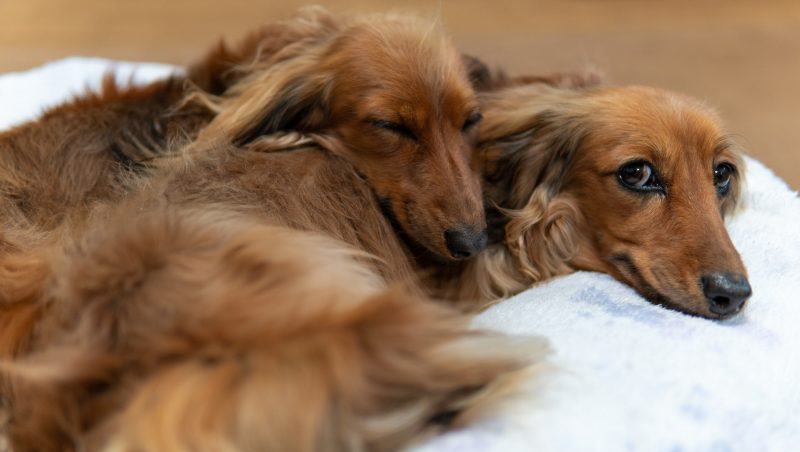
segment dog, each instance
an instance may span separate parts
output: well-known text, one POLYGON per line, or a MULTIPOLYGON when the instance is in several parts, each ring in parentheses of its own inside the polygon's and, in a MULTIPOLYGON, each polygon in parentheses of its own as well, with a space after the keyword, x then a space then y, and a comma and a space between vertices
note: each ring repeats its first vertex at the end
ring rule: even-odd
POLYGON ((725 228, 723 220, 739 206, 744 167, 737 144, 725 133, 716 115, 698 101, 679 94, 646 87, 601 87, 589 78, 586 83, 576 83, 566 89, 538 83, 483 94, 482 108, 486 117, 480 131, 478 158, 482 161, 492 243, 487 251, 457 270, 469 276, 459 275, 446 297, 465 300, 484 300, 511 295, 539 281, 581 269, 606 273, 631 286, 651 302, 687 313, 714 319, 726 319, 741 311, 751 294, 747 272, 725 228))
MULTIPOLYGON (((197 132, 161 132, 149 116, 164 105, 143 105, 141 118, 125 110, 164 88, 147 88, 135 95, 119 91, 118 102, 104 103, 103 96, 51 112, 42 122, 17 129, 2 138, 9 163, 3 171, 7 191, 4 208, 12 212, 3 232, 7 251, 3 256, 2 356, 16 360, 4 363, 3 398, 12 418, 6 429, 14 450, 163 450, 168 449, 393 450, 440 426, 468 420, 515 373, 543 355, 541 343, 521 347, 506 338, 470 331, 466 317, 409 289, 413 263, 406 246, 412 240, 448 259, 461 259, 478 251, 486 240, 480 192, 470 150, 476 124, 474 96, 459 58, 441 38, 401 20, 372 18, 345 26, 328 45, 307 49, 308 55, 272 65, 229 88, 221 99, 204 98, 213 118, 189 110, 190 123, 209 122, 197 132), (361 50, 371 33, 422 55, 392 54, 395 58, 424 58, 421 66, 391 64, 391 80, 364 103, 348 74, 324 74, 348 82, 318 91, 301 78, 296 66, 322 68, 320 56, 361 50), (96 114, 102 131, 129 118, 141 125, 127 141, 149 143, 141 137, 166 135, 164 146, 190 142, 176 157, 167 152, 135 159, 139 146, 116 147, 117 136, 66 137, 63 144, 87 141, 95 147, 76 149, 55 146, 57 135, 81 117, 81 104, 96 114), (291 152, 277 152, 263 134, 298 128, 328 146, 325 153, 291 144, 291 152), (29 176, 65 191, 56 198, 26 180, 29 176), (352 116, 344 104, 351 101, 365 112, 380 118, 352 116), (48 207, 54 208, 55 219, 45 218, 48 207), (258 93, 263 106, 249 103, 258 93), (407 181, 409 167, 418 173, 407 181), (389 87, 404 90, 395 97, 389 87), (31 236, 37 246, 24 246, 31 236), (401 84, 397 75, 412 77, 401 84)), ((387 63, 386 55, 374 50, 363 64, 387 63)), ((370 83, 382 81, 376 72, 363 67, 370 83)))
MULTIPOLYGON (((230 59, 231 52, 216 50, 188 71, 189 78, 177 76, 142 87, 122 89, 107 77, 100 94, 90 94, 47 112, 41 119, 0 135, 0 225, 0 246, 6 253, 0 265, 0 286, 7 305, 35 297, 46 263, 41 257, 65 229, 77 230, 96 203, 122 200, 129 191, 128 182, 150 171, 149 161, 192 143, 214 144, 197 138, 200 129, 213 127, 217 130, 204 136, 224 136, 240 145, 257 138, 258 134, 279 126, 286 129, 308 127, 313 116, 316 136, 334 139, 341 133, 358 136, 357 146, 336 147, 359 168, 407 244, 426 243, 437 255, 451 258, 465 257, 485 245, 486 233, 477 174, 470 166, 470 147, 475 132, 462 116, 474 114, 474 96, 462 58, 441 33, 414 21, 395 17, 373 17, 340 20, 323 10, 311 9, 293 19, 264 27, 241 44, 234 60, 230 59), (420 142, 405 136, 383 118, 359 122, 346 112, 347 96, 360 93, 357 85, 340 86, 335 90, 315 91, 302 69, 323 64, 322 53, 329 59, 344 58, 360 46, 371 46, 371 35, 380 35, 379 44, 359 66, 371 76, 361 82, 380 83, 379 70, 392 82, 381 89, 398 88, 404 95, 396 96, 386 90, 355 100, 369 114, 376 113, 378 105, 363 106, 365 101, 382 103, 382 114, 414 105, 414 120, 433 115, 423 126, 410 125, 420 142), (274 107, 284 104, 300 110, 304 101, 327 111, 322 115, 308 109, 304 125, 292 121, 294 113, 274 107), (249 90, 244 99, 263 86, 267 94, 259 93, 265 105, 236 105, 236 91, 249 90), (229 123, 237 118, 245 129, 228 132, 229 123), (257 122, 270 118, 277 122, 268 127, 257 122), (393 53, 392 46, 402 44, 405 52, 393 53), (225 113, 217 115, 222 104, 226 104, 225 113), (291 99, 302 92, 303 99, 291 99), (413 181, 405 176, 413 171, 413 181)), ((319 78, 331 84, 352 74, 321 73, 319 78)), ((429 249, 418 246, 416 253, 429 249)))

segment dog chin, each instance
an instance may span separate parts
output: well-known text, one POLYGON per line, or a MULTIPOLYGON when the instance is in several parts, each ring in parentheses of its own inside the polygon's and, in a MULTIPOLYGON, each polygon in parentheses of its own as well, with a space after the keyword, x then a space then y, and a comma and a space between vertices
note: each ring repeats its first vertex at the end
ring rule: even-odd
POLYGON ((383 214, 391 224, 398 236, 413 255, 418 256, 425 257, 435 262, 449 262, 453 261, 443 241, 437 246, 427 243, 420 238, 424 235, 411 230, 409 226, 402 223, 399 219, 395 212, 393 204, 390 198, 378 196, 378 203, 383 214))
POLYGON ((407 247, 417 259, 422 259, 431 263, 437 263, 444 264, 456 261, 450 254, 443 242, 439 246, 421 241, 417 239, 418 235, 412 235, 406 233, 402 235, 403 240, 407 247))
POLYGON ((656 305, 692 316, 713 320, 725 320, 733 318, 739 315, 746 304, 736 311, 732 313, 723 315, 712 312, 708 308, 704 306, 705 301, 704 299, 699 302, 704 307, 699 308, 696 304, 686 302, 693 297, 686 296, 680 298, 680 302, 674 297, 668 297, 660 293, 653 294, 653 293, 646 294, 641 291, 637 291, 650 302, 656 305))

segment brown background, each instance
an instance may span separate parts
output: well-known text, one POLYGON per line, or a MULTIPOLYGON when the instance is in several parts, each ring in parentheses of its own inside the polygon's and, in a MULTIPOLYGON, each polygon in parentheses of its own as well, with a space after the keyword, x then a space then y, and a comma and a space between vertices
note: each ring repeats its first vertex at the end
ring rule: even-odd
MULTIPOLYGON (((603 71, 614 84, 647 84, 678 90, 698 97, 718 108, 732 132, 738 134, 750 153, 768 164, 795 189, 800 188, 800 1, 637 1, 605 0, 583 1, 491 1, 461 0, 392 2, 383 0, 320 0, 336 13, 397 10, 417 12, 432 17, 439 16, 464 50, 513 72, 547 72, 595 66, 603 71)), ((99 0, 0 0, 0 71, 22 70, 63 56, 80 55, 184 64, 199 54, 220 36, 237 37, 256 25, 288 15, 308 1, 197 0, 149 0, 129 1, 99 0)))

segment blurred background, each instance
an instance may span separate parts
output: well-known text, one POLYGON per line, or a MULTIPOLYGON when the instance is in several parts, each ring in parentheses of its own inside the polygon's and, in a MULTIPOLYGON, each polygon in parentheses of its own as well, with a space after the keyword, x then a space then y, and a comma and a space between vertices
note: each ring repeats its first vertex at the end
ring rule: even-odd
POLYGON ((750 154, 766 163, 796 190, 800 187, 800 0, 708 0, 684 1, 628 0, 543 1, 479 0, 407 1, 370 0, 268 1, 244 0, 0 0, 0 72, 24 70, 54 59, 75 55, 182 64, 190 62, 223 36, 234 40, 257 25, 288 16, 304 5, 318 3, 340 13, 402 10, 440 18, 463 50, 514 73, 542 73, 590 67, 600 68, 612 84, 647 84, 680 91, 702 99, 719 110, 730 131, 737 135, 750 154))

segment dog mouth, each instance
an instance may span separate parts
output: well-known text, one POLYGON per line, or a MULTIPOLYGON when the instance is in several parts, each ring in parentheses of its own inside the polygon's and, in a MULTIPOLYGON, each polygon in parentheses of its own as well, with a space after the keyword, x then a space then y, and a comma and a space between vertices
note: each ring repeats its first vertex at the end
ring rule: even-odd
POLYGON ((443 254, 436 249, 426 245, 419 240, 403 226, 395 212, 392 200, 387 197, 376 196, 378 203, 384 217, 388 219, 392 227, 398 236, 408 249, 414 256, 423 257, 437 261, 448 261, 452 259, 448 256, 443 254))
MULTIPOLYGON (((428 227, 428 234, 414 234, 401 222, 391 199, 378 197, 378 201, 383 214, 390 222, 397 234, 412 253, 415 259, 434 264, 447 264, 468 259, 478 254, 486 248, 488 241, 488 231, 485 225, 480 224, 477 228, 458 223, 456 227, 445 229, 440 232, 430 232, 428 227), (439 237, 439 239, 429 240, 430 236, 439 237)), ((401 204, 405 218, 423 218, 421 214, 413 210, 414 201, 406 201, 401 204)), ((412 227, 416 224, 410 221, 412 227)), ((423 226, 422 231, 427 231, 423 226)), ((432 231, 436 231, 435 225, 432 231)))
POLYGON ((740 305, 741 306, 736 307, 733 311, 724 313, 713 313, 714 317, 706 317, 711 318, 722 320, 730 319, 736 316, 743 311, 744 307, 748 304, 745 302, 740 305))
POLYGON ((634 262, 630 255, 622 253, 612 255, 609 259, 625 278, 625 282, 631 286, 643 297, 651 303, 665 308, 671 310, 680 312, 689 315, 714 320, 725 320, 737 316, 743 309, 746 303, 744 303, 733 311, 721 313, 717 313, 710 309, 699 309, 676 300, 660 291, 652 284, 648 282, 634 262))

